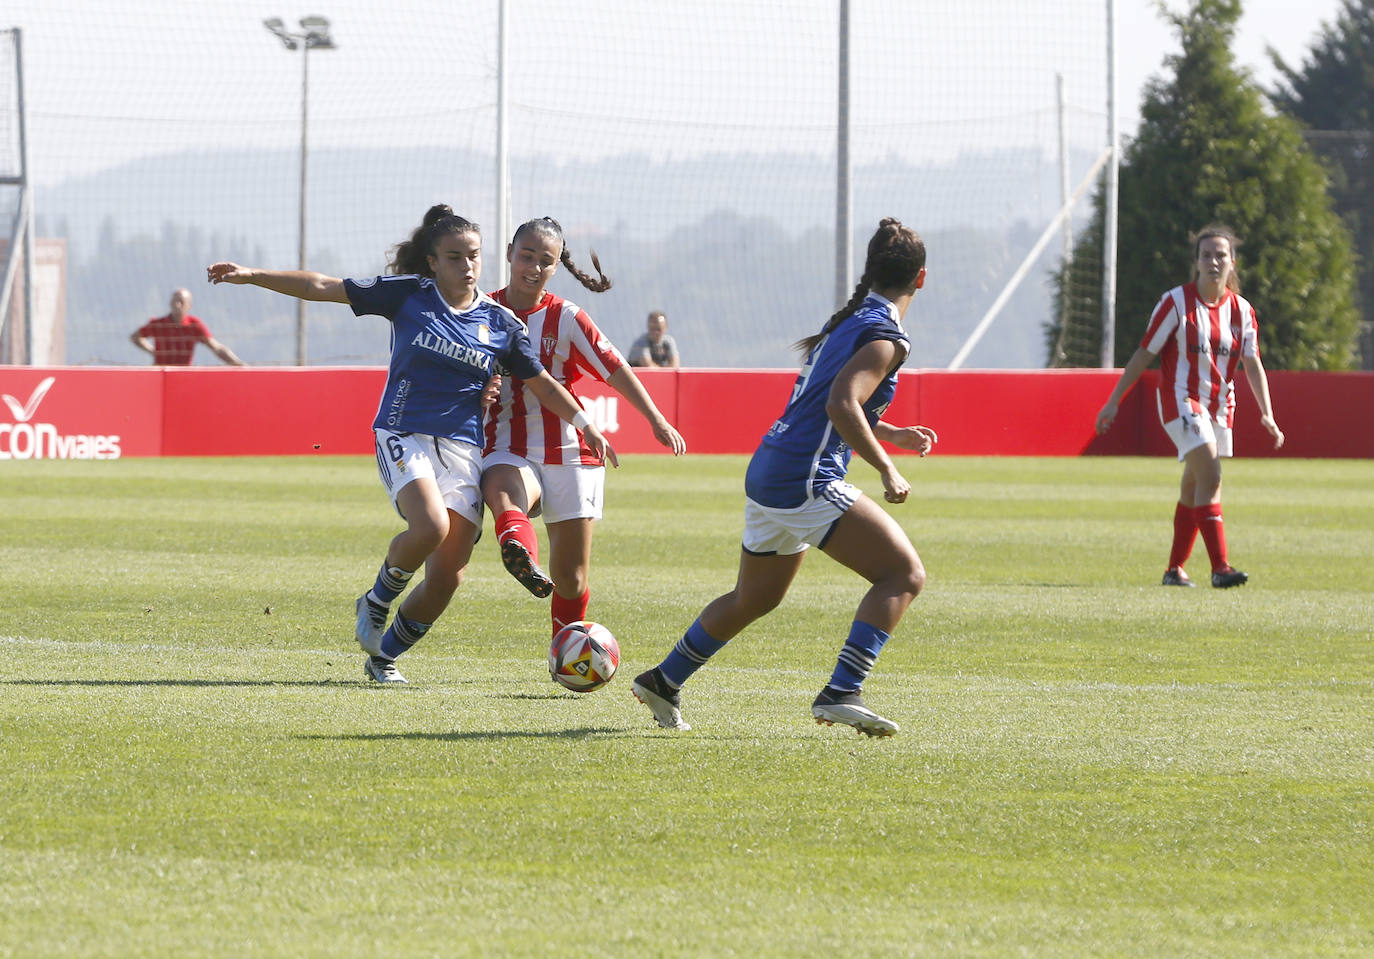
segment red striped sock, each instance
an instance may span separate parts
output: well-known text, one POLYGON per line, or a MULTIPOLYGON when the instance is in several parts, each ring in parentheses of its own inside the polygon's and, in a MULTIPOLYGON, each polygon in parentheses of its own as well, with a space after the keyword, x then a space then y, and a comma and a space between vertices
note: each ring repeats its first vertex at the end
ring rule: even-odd
POLYGON ((495 518, 495 529, 498 545, 511 538, 515 539, 526 549, 533 563, 538 564, 538 538, 533 526, 526 514, 518 509, 512 509, 504 512, 495 518))
POLYGON ((590 593, 588 588, 581 596, 570 599, 563 597, 556 591, 552 594, 551 605, 552 634, 556 635, 562 628, 570 623, 584 620, 588 606, 590 593))
POLYGON ((1229 568, 1222 510, 1220 502, 1193 507, 1198 528, 1209 555, 1213 572, 1223 571, 1229 568))
POLYGON ((1173 540, 1169 557, 1168 569, 1181 569, 1189 558, 1198 532, 1198 522, 1193 507, 1179 502, 1176 506, 1173 523, 1174 529, 1173 540))

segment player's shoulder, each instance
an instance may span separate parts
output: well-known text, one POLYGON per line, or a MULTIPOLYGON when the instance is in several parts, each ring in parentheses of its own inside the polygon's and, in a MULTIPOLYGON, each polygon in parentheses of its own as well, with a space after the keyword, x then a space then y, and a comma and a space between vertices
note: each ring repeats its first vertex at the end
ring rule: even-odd
POLYGON ((878 294, 871 292, 850 319, 857 326, 867 328, 873 335, 881 335, 891 338, 908 339, 895 304, 878 294))
POLYGON ((524 325, 514 312, 507 306, 499 302, 490 295, 479 291, 475 303, 466 312, 482 315, 492 328, 524 330, 524 325))
POLYGON ((414 274, 383 274, 385 275, 350 277, 344 279, 345 289, 397 297, 405 297, 426 289, 436 288, 433 279, 414 274))

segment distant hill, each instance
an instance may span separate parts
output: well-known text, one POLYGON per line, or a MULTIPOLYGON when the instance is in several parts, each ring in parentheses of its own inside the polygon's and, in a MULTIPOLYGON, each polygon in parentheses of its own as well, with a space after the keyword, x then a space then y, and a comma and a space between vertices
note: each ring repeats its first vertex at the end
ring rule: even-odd
MULTIPOLYGON (((578 165, 532 156, 512 160, 513 221, 551 214, 565 225, 573 258, 586 266, 593 247, 616 284, 607 294, 590 294, 561 274, 554 289, 580 303, 623 349, 640 333, 649 309, 663 309, 689 366, 789 367, 797 361, 787 345, 818 327, 835 307, 833 254, 834 174, 828 159, 778 153, 666 160, 627 155, 578 165)), ((258 290, 213 288, 203 283, 205 265, 219 258, 283 268, 296 265, 299 157, 287 151, 243 151, 160 155, 37 190, 39 233, 68 238, 68 361, 76 364, 145 362, 126 338, 146 317, 164 312, 172 288, 187 284, 195 296, 194 310, 248 362, 286 364, 294 361, 294 303, 258 290)), ((1057 207, 1057 172, 1038 153, 1005 150, 925 169, 890 160, 857 168, 853 183, 856 277, 868 237, 880 216, 897 214, 920 231, 928 244, 930 279, 906 323, 916 344, 911 366, 946 366, 1057 207)), ((485 227, 488 286, 495 284, 504 238, 495 237, 493 158, 466 150, 391 151, 360 149, 311 152, 308 266, 345 277, 382 272, 387 249, 408 234, 430 203, 447 202, 485 227)), ((1047 275, 1058 263, 1049 254, 1035 268, 966 366, 1027 368, 1043 366, 1042 326, 1051 308, 1047 275)), ((387 328, 377 318, 354 318, 344 306, 311 305, 309 361, 318 364, 384 363, 388 350, 387 328)))

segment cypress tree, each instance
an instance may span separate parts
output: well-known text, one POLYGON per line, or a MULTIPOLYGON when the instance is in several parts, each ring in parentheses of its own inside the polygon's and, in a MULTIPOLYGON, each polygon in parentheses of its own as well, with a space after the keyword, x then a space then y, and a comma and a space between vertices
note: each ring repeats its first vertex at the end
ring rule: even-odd
MULTIPOLYGON (((1123 152, 1119 177, 1119 225, 1115 363, 1122 366, 1139 344, 1152 309, 1164 291, 1190 279, 1194 258, 1189 236, 1208 222, 1231 225, 1243 242, 1236 255, 1243 294, 1255 305, 1260 320, 1261 352, 1269 369, 1344 369, 1352 366, 1358 322, 1354 301, 1354 272, 1348 231, 1331 206, 1323 170, 1291 117, 1266 113, 1263 93, 1235 63, 1230 47, 1241 11, 1240 0, 1194 0, 1187 12, 1166 14, 1180 34, 1181 51, 1165 59, 1167 79, 1157 79, 1146 89, 1139 131, 1123 152)), ((1080 335, 1062 336, 1055 323, 1047 329, 1049 344, 1077 343, 1076 352, 1050 356, 1050 365, 1096 365, 1100 332, 1085 328, 1080 335)), ((1076 263, 1090 259, 1078 254, 1056 277, 1061 304, 1068 291, 1093 288, 1073 275, 1076 263)), ((1092 220, 1078 243, 1084 253, 1102 236, 1102 194, 1098 190, 1092 220)), ((1086 328, 1101 311, 1081 313, 1086 328)))

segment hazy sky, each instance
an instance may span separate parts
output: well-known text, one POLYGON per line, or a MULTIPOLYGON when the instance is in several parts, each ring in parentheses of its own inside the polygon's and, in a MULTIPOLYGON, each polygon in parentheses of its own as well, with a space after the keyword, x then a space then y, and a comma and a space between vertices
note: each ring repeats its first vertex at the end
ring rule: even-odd
MULTIPOLYGON (((330 0, 199 0, 192 7, 184 0, 134 0, 114 5, 105 0, 7 0, 0 8, 0 28, 15 25, 25 28, 25 62, 31 110, 81 110, 68 93, 73 73, 90 73, 93 81, 80 97, 92 110, 116 112, 110 97, 118 97, 121 84, 139 82, 143 73, 156 77, 160 64, 180 56, 244 67, 248 74, 289 70, 289 64, 262 34, 260 20, 269 16, 282 16, 292 25, 304 11, 330 15, 330 0), (126 60, 107 59, 121 51, 142 45, 154 34, 174 37, 175 48, 145 57, 133 68, 126 60), (241 22, 243 33, 208 38, 191 24, 197 19, 221 32, 241 22), (44 91, 62 89, 64 101, 56 105, 44 97, 44 91)), ((1235 46, 1236 57, 1264 84, 1275 78, 1264 52, 1272 44, 1291 64, 1298 65, 1322 22, 1335 20, 1341 0, 1245 0, 1235 46)), ((1119 109, 1122 133, 1130 134, 1138 123, 1140 93, 1148 77, 1158 72, 1164 55, 1178 48, 1171 28, 1160 21, 1156 0, 1116 0, 1119 109)), ((627 22, 649 16, 667 24, 692 23, 691 16, 706 16, 718 1, 730 9, 729 0, 701 0, 661 7, 663 0, 565 0, 556 14, 575 24, 599 17, 606 23, 606 11, 621 11, 627 22)), ((779 0, 773 11, 735 22, 743 44, 796 1, 798 9, 824 8, 828 0, 779 0)), ((494 23, 495 0, 455 0, 451 7, 453 22, 494 23)), ((974 21, 1018 8, 1021 0, 967 0, 962 9, 974 21)), ((548 16, 534 0, 507 0, 508 18, 514 24, 548 16)), ((403 23, 412 18, 406 0, 395 0, 376 14, 403 23)), ((494 52, 485 49, 458 53, 458 59, 494 61, 494 52)), ((336 21, 336 33, 356 43, 358 25, 336 21)), ((406 36, 423 36, 424 24, 405 24, 406 36)), ((850 0, 857 19, 862 17, 865 0, 850 0)), ((684 49, 697 53, 693 36, 683 36, 684 49)), ((331 67, 327 60, 318 65, 324 82, 331 67)), ((1187 0, 1169 0, 1169 8, 1182 8, 1187 0)), ((730 48, 730 55, 746 55, 746 48, 730 48)), ((667 58, 672 51, 643 51, 667 58)))
MULTIPOLYGON (((1323 23, 1334 23, 1341 9, 1340 0, 1242 0, 1243 13, 1233 48, 1239 63, 1251 69, 1255 78, 1268 87, 1276 78, 1265 51, 1271 45, 1290 66, 1299 67, 1323 23)), ((1176 51, 1178 44, 1171 27, 1159 20, 1156 3, 1151 0, 1116 0, 1120 112, 1122 132, 1129 132, 1138 125, 1141 93, 1149 77, 1159 72, 1164 53, 1176 51)), ((1168 3, 1169 9, 1183 9, 1181 0, 1168 3)))

